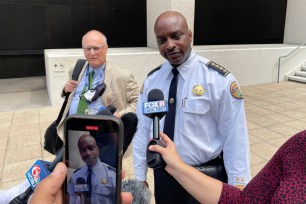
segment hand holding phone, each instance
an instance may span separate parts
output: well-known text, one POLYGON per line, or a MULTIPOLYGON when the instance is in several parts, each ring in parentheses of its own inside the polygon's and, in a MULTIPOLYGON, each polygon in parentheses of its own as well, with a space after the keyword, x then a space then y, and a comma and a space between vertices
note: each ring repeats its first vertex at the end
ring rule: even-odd
POLYGON ((123 126, 121 120, 120 120, 113 116, 103 115, 70 115, 65 122, 65 158, 68 164, 68 169, 67 178, 64 186, 67 194, 66 203, 120 203, 121 181, 122 144, 123 126))

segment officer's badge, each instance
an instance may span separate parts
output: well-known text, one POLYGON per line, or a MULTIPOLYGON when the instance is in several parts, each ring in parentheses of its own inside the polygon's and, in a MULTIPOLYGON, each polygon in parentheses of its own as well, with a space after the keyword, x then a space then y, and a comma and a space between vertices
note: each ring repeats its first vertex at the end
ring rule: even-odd
POLYGON ((107 180, 108 179, 102 178, 100 180, 100 184, 103 184, 104 185, 108 183, 107 180))
POLYGON ((237 99, 243 99, 243 95, 242 92, 239 87, 236 81, 234 81, 230 86, 230 91, 232 96, 237 99))
POLYGON ((195 85, 192 90, 192 93, 196 96, 202 96, 203 95, 205 91, 202 85, 195 85))

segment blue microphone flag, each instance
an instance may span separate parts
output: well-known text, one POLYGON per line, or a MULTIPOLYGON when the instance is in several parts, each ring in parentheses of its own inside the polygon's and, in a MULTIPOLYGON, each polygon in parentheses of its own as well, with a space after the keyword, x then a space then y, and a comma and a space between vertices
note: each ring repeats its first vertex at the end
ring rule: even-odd
POLYGON ((25 175, 26 175, 27 180, 29 181, 30 185, 33 190, 35 189, 38 183, 48 176, 51 172, 48 168, 48 165, 52 164, 50 163, 52 162, 48 162, 41 160, 37 160, 33 165, 28 171, 25 175))

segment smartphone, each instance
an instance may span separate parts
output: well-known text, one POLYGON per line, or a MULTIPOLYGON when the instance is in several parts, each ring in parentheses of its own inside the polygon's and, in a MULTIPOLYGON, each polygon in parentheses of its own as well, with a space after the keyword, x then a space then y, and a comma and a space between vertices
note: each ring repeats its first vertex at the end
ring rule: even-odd
POLYGON ((122 159, 123 153, 122 149, 123 137, 123 125, 121 120, 113 116, 107 115, 71 115, 66 118, 64 123, 65 133, 64 145, 65 149, 64 156, 64 162, 66 163, 68 171, 64 186, 65 198, 65 203, 79 203, 83 204, 98 203, 121 203, 121 185, 122 159))

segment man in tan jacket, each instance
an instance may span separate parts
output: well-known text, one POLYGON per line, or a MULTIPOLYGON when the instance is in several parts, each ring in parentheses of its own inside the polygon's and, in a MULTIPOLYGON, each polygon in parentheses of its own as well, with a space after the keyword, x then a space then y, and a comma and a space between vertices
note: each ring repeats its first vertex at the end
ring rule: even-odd
POLYGON ((78 81, 68 80, 62 92, 67 93, 71 92, 62 120, 58 127, 58 133, 62 138, 63 134, 63 121, 65 116, 73 114, 96 114, 100 109, 109 105, 114 105, 118 110, 113 114, 119 118, 124 114, 128 112, 135 112, 139 92, 139 88, 132 73, 128 70, 119 68, 119 67, 106 61, 106 54, 108 49, 107 40, 104 34, 96 30, 91 30, 84 35, 82 39, 82 46, 86 60, 87 60, 79 76, 78 81), (85 112, 80 111, 80 104, 83 96, 90 97, 90 94, 86 96, 86 92, 91 92, 87 90, 93 89, 102 83, 106 84, 106 88, 102 96, 96 100, 89 103, 85 104, 85 112), (94 72, 92 79, 90 79, 90 73, 94 72))

